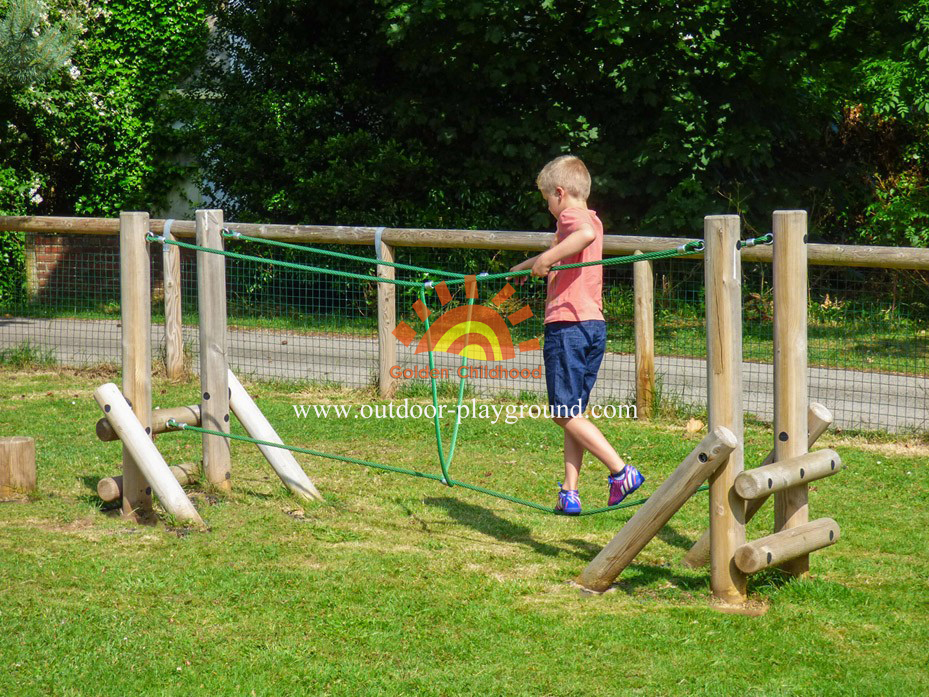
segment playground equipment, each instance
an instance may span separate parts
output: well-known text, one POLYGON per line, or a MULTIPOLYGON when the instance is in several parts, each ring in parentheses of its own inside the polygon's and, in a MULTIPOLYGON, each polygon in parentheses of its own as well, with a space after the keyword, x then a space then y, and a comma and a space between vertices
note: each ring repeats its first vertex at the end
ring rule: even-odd
MULTIPOLYGON (((772 240, 771 236, 740 242, 738 216, 710 216, 705 219, 704 243, 606 260, 602 264, 625 263, 705 251, 709 433, 649 499, 584 512, 590 514, 644 504, 576 580, 579 586, 603 592, 680 507, 710 479, 710 529, 684 560, 694 566, 701 563, 708 547, 713 595, 730 605, 746 602, 746 575, 778 564, 796 576, 808 571, 808 554, 838 540, 840 530, 833 519, 808 520, 807 482, 839 472, 841 458, 832 450, 807 452, 832 419, 822 405, 808 405, 806 351, 806 214, 802 211, 776 211, 773 226, 774 293, 774 449, 760 468, 744 471, 742 391, 741 249, 772 240), (773 493, 776 503, 774 534, 747 542, 744 524, 773 493)), ((548 512, 553 509, 452 479, 448 471, 457 438, 457 423, 446 457, 438 424, 435 431, 442 475, 425 473, 284 444, 226 365, 225 256, 371 281, 369 276, 238 254, 223 249, 223 237, 246 237, 222 228, 222 211, 197 211, 195 245, 147 233, 148 214, 126 213, 121 218, 124 360, 123 392, 132 409, 118 399, 119 391, 112 385, 100 387, 96 396, 106 414, 106 425, 97 424, 103 440, 117 436, 124 442, 123 509, 126 514, 151 509, 150 483, 169 512, 181 519, 202 522, 186 497, 177 497, 178 479, 190 478, 187 469, 172 472, 151 443, 151 434, 177 429, 202 433, 203 471, 208 482, 222 492, 230 489, 229 439, 257 444, 290 490, 306 499, 322 499, 290 453, 298 452, 436 480, 448 486, 459 486, 548 512), (169 409, 154 418, 151 412, 147 242, 196 250, 200 315, 201 404, 169 409), (230 409, 246 429, 248 437, 229 433, 230 409)), ((441 297, 450 286, 464 285, 470 304, 476 297, 476 282, 508 278, 523 272, 466 276, 283 243, 272 244, 377 263, 379 283, 418 288, 423 308, 432 282, 401 281, 381 272, 385 268, 406 268, 445 277, 435 288, 441 297)), ((433 403, 438 399, 433 378, 433 403)))
POLYGON ((808 403, 807 376, 807 302, 806 211, 775 211, 773 217, 774 310, 774 449, 762 466, 745 472, 743 447, 741 266, 738 216, 712 216, 704 219, 705 259, 709 435, 677 469, 576 579, 577 584, 591 591, 603 592, 708 476, 710 481, 710 528, 686 556, 685 563, 700 565, 710 553, 712 593, 723 603, 736 606, 746 603, 746 575, 778 565, 794 576, 809 571, 808 554, 838 541, 839 527, 830 517, 809 522, 807 482, 839 472, 842 460, 833 450, 806 452, 833 419, 822 405, 808 403), (745 524, 772 493, 776 500, 774 533, 754 541, 746 541, 745 524))
MULTIPOLYGON (((151 407, 151 308, 149 234, 148 213, 122 213, 120 217, 120 270, 123 384, 122 391, 112 383, 99 387, 94 395, 105 416, 96 426, 97 436, 104 441, 119 439, 123 445, 122 477, 106 477, 98 483, 98 491, 104 500, 121 499, 122 514, 143 521, 151 516, 153 489, 167 512, 179 521, 203 525, 203 521, 180 486, 195 478, 188 467, 169 468, 150 437, 169 430, 168 423, 190 423, 228 432, 231 413, 237 417, 249 434, 275 444, 282 441, 226 364, 225 268, 221 257, 205 254, 197 260, 200 313, 200 364, 201 403, 194 405, 153 411, 151 407)), ((228 440, 212 434, 203 434, 203 472, 208 483, 218 491, 231 491, 231 467, 228 440)), ((290 452, 267 447, 261 451, 290 491, 305 500, 323 499, 290 452)), ((197 240, 206 245, 221 245, 222 211, 199 211, 196 218, 197 240)))

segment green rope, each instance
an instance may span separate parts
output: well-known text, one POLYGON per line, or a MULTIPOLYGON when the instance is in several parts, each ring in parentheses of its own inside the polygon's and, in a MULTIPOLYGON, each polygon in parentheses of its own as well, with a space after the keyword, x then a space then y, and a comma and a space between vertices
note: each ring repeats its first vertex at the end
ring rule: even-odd
POLYGON ((390 262, 346 253, 300 245, 264 238, 255 237, 224 229, 223 236, 227 238, 238 239, 284 248, 318 254, 332 257, 373 264, 452 278, 463 278, 464 274, 438 270, 395 262, 390 262))
MULTIPOLYGON (((466 382, 466 378, 459 373, 459 380, 458 401, 456 411, 456 417, 451 438, 448 456, 445 456, 439 420, 439 412, 437 390, 437 384, 435 374, 434 352, 431 348, 431 337, 430 339, 430 350, 428 351, 429 371, 431 382, 431 390, 434 409, 434 424, 439 461, 443 475, 443 480, 449 487, 453 486, 449 473, 449 468, 453 459, 461 421, 460 416, 466 382)), ((420 302, 426 307, 425 287, 420 287, 420 302)), ((428 334, 430 327, 428 308, 424 322, 426 334, 428 334)), ((467 356, 462 355, 462 368, 467 367, 467 356)), ((468 305, 473 306, 475 298, 468 298, 468 305)))
MULTIPOLYGON (((360 465, 373 468, 441 482, 460 487, 547 513, 564 515, 552 507, 511 496, 493 490, 456 480, 443 481, 444 477, 436 474, 425 473, 410 469, 397 467, 346 456, 342 456, 304 448, 208 429, 188 425, 171 419, 165 425, 184 431, 190 431, 223 437, 229 439, 288 450, 293 452, 360 465)), ((583 511, 580 516, 593 515, 645 504, 648 498, 630 502, 625 502, 611 506, 583 511)), ((709 486, 702 486, 697 491, 706 491, 709 486)))
POLYGON ((737 244, 737 249, 742 249, 760 245, 768 245, 773 243, 773 233, 767 233, 757 237, 739 241, 737 244))
MULTIPOLYGON (((704 244, 702 240, 694 240, 673 249, 615 257, 593 261, 559 265, 551 267, 550 271, 557 271, 597 265, 608 266, 675 257, 701 253, 704 249, 704 244)), ((510 271, 492 274, 479 274, 475 280, 482 281, 506 279, 530 275, 531 269, 514 272, 510 271)), ((449 286, 465 283, 466 279, 444 281, 449 286)))
MULTIPOLYGON (((298 270, 331 275, 370 282, 383 282, 401 286, 418 288, 433 285, 432 280, 425 283, 384 278, 266 258, 249 255, 187 243, 157 235, 148 234, 145 239, 150 242, 158 242, 183 248, 217 254, 245 261, 253 261, 298 270)), ((697 240, 686 243, 675 249, 603 259, 594 261, 554 266, 550 269, 554 271, 597 265, 607 266, 702 253, 704 246, 703 241, 697 240)), ((531 274, 531 270, 476 275, 476 279, 482 281, 514 278, 531 274)), ((468 280, 463 277, 450 279, 444 282, 448 286, 464 284, 468 280)), ((429 273, 441 273, 434 270, 428 270, 429 273)))
POLYGON ((202 246, 164 238, 159 236, 148 234, 145 239, 150 242, 160 242, 164 244, 173 245, 183 248, 217 254, 236 259, 268 264, 308 272, 332 275, 369 282, 383 282, 406 287, 419 288, 423 286, 422 282, 415 282, 384 278, 306 265, 279 260, 259 257, 202 246))

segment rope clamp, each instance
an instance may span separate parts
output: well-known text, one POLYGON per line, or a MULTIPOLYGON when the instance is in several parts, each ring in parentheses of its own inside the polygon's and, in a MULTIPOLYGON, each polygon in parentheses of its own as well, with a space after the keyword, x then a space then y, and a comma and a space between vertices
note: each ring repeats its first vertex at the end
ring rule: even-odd
POLYGON ((188 424, 179 422, 172 418, 166 421, 166 426, 173 429, 185 430, 188 424))
POLYGON ((227 228, 223 228, 222 232, 223 236, 234 239, 239 239, 243 235, 239 232, 230 230, 227 228))
POLYGON ((432 280, 428 280, 424 282, 423 287, 426 289, 432 289, 433 287, 433 282, 432 280))
POLYGON ((145 239, 149 242, 157 242, 161 244, 165 244, 166 238, 162 235, 156 235, 152 233, 148 233, 145 239))

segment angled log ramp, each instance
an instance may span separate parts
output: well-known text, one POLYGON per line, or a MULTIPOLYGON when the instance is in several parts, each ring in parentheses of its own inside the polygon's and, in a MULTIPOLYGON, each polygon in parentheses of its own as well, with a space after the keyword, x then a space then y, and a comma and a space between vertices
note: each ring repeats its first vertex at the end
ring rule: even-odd
POLYGON ((805 557, 812 552, 834 544, 840 538, 840 529, 836 521, 830 518, 822 518, 805 524, 785 529, 757 540, 746 543, 737 550, 734 559, 739 569, 746 573, 754 573, 770 567, 777 566, 798 558, 805 557))
POLYGON ((117 386, 112 383, 106 383, 95 390, 94 397, 142 475, 158 497, 167 512, 182 522, 191 522, 205 527, 204 523, 143 426, 135 415, 117 386))
POLYGON ((657 490, 575 580, 581 586, 592 591, 602 592, 608 589, 616 578, 684 503, 695 493, 700 486, 739 444, 730 429, 720 426, 704 438, 657 490))
MULTIPOLYGON (((230 407, 251 438, 282 444, 283 441, 233 373, 228 369, 228 382, 230 398, 230 407)), ((260 450, 286 487, 294 494, 307 500, 325 501, 296 460, 292 452, 284 449, 259 444, 260 450)))
MULTIPOLYGON (((817 402, 809 404, 808 415, 808 444, 810 448, 829 427, 833 421, 833 416, 829 409, 817 402)), ((683 564, 691 568, 699 568, 709 563, 710 557, 710 533, 707 529, 700 538, 682 559, 683 564)), ((746 501, 745 522, 748 523, 764 504, 768 500, 768 496, 746 501)), ((759 467, 771 464, 774 460, 775 452, 773 447, 759 467)))

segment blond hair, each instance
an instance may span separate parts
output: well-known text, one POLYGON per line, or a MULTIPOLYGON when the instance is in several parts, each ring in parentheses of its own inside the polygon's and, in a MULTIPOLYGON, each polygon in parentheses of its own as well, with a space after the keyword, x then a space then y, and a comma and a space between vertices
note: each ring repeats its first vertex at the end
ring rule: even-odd
POLYGON ((554 192, 557 187, 561 187, 569 195, 585 200, 589 197, 591 185, 591 177, 585 165, 578 157, 571 155, 563 155, 554 159, 544 166, 537 177, 536 184, 539 190, 546 195, 554 192))

